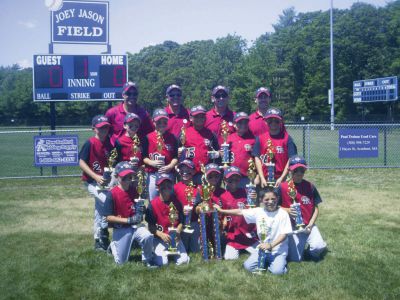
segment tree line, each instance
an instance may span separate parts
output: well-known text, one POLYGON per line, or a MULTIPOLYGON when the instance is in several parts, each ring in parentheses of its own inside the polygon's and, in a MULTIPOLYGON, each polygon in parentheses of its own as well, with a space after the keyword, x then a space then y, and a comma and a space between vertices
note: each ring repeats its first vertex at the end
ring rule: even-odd
MULTIPOLYGON (((273 106, 283 109, 287 121, 298 122, 302 116, 307 121, 329 121, 330 109, 328 102, 328 90, 330 86, 330 60, 329 11, 298 13, 291 7, 282 12, 277 23, 273 25, 274 33, 266 32, 251 44, 238 35, 230 35, 213 40, 192 41, 184 44, 168 41, 158 45, 147 47, 134 54, 128 52, 129 66, 129 79, 138 83, 140 91, 139 103, 151 111, 157 107, 164 107, 166 87, 173 83, 182 85, 186 107, 190 107, 197 103, 211 107, 210 99, 211 89, 218 84, 227 85, 231 90, 231 106, 234 110, 250 112, 255 109, 254 92, 259 86, 265 86, 271 89, 273 96, 273 106)), ((334 9, 335 105, 335 113, 337 122, 369 120, 373 121, 398 121, 400 117, 400 106, 399 101, 387 103, 353 104, 352 87, 354 80, 400 75, 400 0, 390 2, 384 7, 377 7, 363 3, 356 3, 349 9, 334 9)), ((0 67, 0 122, 4 125, 16 124, 23 125, 44 125, 49 123, 50 117, 49 104, 32 102, 32 68, 20 69, 18 65, 7 67, 0 67)), ((78 124, 87 125, 93 115, 104 112, 109 104, 102 102, 65 102, 56 104, 57 116, 57 124, 66 125, 78 124)))

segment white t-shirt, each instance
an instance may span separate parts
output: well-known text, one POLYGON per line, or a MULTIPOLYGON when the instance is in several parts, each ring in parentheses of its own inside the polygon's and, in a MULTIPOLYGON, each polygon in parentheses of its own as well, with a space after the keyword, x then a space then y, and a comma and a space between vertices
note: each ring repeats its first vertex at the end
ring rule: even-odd
MULTIPOLYGON (((281 208, 273 212, 269 212, 263 208, 259 207, 254 208, 241 210, 245 219, 248 224, 255 223, 257 227, 257 233, 260 240, 261 240, 261 231, 264 223, 264 230, 266 234, 266 238, 263 242, 271 243, 277 239, 280 234, 288 234, 292 232, 292 228, 289 216, 287 212, 281 208)), ((288 239, 286 238, 283 242, 276 246, 272 249, 272 253, 276 253, 280 254, 288 252, 288 239)))

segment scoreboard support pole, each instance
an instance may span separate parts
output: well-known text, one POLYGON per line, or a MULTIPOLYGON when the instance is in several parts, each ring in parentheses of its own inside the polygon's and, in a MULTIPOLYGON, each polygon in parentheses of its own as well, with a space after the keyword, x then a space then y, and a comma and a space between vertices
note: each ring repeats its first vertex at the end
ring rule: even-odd
MULTIPOLYGON (((51 135, 56 135, 56 131, 55 133, 56 127, 56 108, 55 103, 54 101, 50 101, 50 123, 51 135)), ((52 168, 52 175, 55 176, 57 175, 57 168, 58 167, 54 166, 52 168)), ((49 43, 49 54, 53 54, 53 44, 51 43, 49 43)))

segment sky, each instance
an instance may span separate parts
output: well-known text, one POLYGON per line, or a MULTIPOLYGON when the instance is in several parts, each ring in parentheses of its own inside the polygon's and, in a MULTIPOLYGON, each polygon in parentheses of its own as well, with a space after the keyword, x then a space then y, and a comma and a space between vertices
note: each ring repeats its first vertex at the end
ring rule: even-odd
MULTIPOLYGON (((324 11, 329 9, 331 0, 191 0, 109 0, 110 22, 109 36, 113 54, 137 53, 144 47, 159 44, 167 40, 171 40, 181 44, 191 41, 200 40, 216 39, 231 34, 236 34, 244 38, 250 43, 266 32, 273 32, 272 24, 276 23, 283 10, 293 6, 297 12, 324 11)), ((50 12, 44 0, 0 0, 0 30, 1 46, 0 66, 8 66, 17 63, 23 67, 31 67, 33 54, 47 54, 50 40, 50 12)), ((106 50, 104 45, 55 45, 53 53, 62 54, 98 54, 106 50)), ((347 9, 358 0, 333 0, 334 8, 347 9)), ((363 0, 363 2, 378 6, 383 6, 391 0, 363 0)))

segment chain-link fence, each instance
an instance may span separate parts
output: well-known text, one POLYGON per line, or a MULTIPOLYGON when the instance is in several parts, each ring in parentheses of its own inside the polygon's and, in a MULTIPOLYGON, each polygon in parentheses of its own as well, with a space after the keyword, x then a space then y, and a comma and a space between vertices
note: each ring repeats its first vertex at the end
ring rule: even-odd
MULTIPOLYGON (((400 124, 337 124, 332 131, 330 124, 291 124, 286 126, 289 133, 295 141, 299 154, 304 156, 308 162, 310 168, 323 168, 336 169, 340 168, 395 167, 400 167, 400 124), (371 129, 378 132, 378 149, 377 157, 367 158, 339 158, 339 132, 343 129, 371 129)), ((93 135, 92 129, 58 129, 54 131, 38 129, 34 130, 4 130, 0 131, 0 179, 11 178, 26 178, 56 176, 58 177, 75 176, 79 176, 81 172, 78 166, 46 167, 36 167, 34 163, 34 137, 42 135, 47 136, 54 134, 58 136, 67 135, 77 135, 79 140, 79 150, 88 138, 93 135)))

